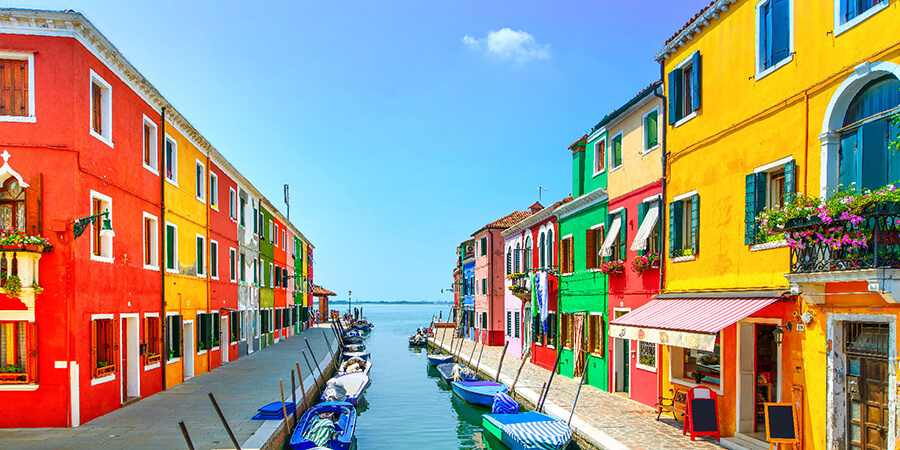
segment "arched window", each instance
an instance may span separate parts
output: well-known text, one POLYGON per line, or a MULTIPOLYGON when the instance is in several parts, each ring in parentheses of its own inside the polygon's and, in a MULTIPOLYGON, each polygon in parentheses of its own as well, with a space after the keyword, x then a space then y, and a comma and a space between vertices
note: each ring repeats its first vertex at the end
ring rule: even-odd
POLYGON ((524 267, 526 271, 532 269, 532 240, 530 235, 526 239, 525 244, 524 267))
POLYGON ((549 268, 553 268, 553 260, 554 238, 554 234, 551 228, 547 233, 547 244, 546 242, 547 249, 546 253, 547 253, 546 265, 545 267, 549 268))
POLYGON ((522 271, 521 260, 521 244, 516 244, 514 263, 516 273, 521 273, 522 271))
POLYGON ((9 177, 3 184, 0 190, 0 227, 18 229, 24 230, 26 226, 25 195, 25 190, 19 184, 18 180, 13 177, 9 177))
POLYGON ((543 232, 539 236, 539 268, 543 268, 546 267, 546 236, 543 232))
POLYGON ((898 127, 891 124, 890 112, 894 111, 900 104, 900 81, 894 75, 886 75, 870 82, 859 91, 850 104, 840 134, 839 183, 845 188, 853 184, 858 188, 878 189, 888 184, 900 181, 900 154, 894 154, 889 147, 889 143, 898 137, 898 127))

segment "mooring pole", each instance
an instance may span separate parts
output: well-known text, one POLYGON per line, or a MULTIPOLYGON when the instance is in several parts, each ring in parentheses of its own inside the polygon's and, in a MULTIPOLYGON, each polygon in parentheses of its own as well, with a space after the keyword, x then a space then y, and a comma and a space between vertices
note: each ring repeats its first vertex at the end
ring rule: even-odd
POLYGON ((323 383, 325 382, 324 378, 324 374, 321 370, 318 365, 318 361, 315 356, 310 344, 309 344, 308 340, 304 337, 304 340, 310 352, 310 356, 314 359, 312 360, 317 362, 316 367, 319 371, 323 383))
POLYGON ((325 330, 321 330, 323 331, 323 336, 325 339, 326 346, 328 350, 328 353, 332 358, 333 363, 336 365, 336 357, 335 352, 332 351, 331 347, 329 341, 328 343, 327 333, 325 330))
POLYGON ((316 387, 316 393, 318 394, 319 390, 321 390, 319 383, 318 378, 315 374, 315 372, 307 357, 305 353, 305 351, 301 351, 302 354, 311 372, 311 376, 315 379, 314 380, 316 387))
POLYGON ((504 358, 510 341, 506 341, 504 345, 503 351, 501 355, 500 361, 497 370, 497 374, 495 378, 496 379, 494 380, 499 382, 499 376, 500 376, 504 358))
POLYGON ((289 433, 290 427, 290 422, 288 417, 286 413, 286 407, 284 394, 283 389, 283 379, 279 380, 281 396, 281 401, 286 430, 288 430, 287 433, 289 433))
POLYGON ((544 395, 544 397, 541 401, 539 407, 538 412, 542 412, 543 406, 552 383, 553 378, 555 374, 558 369, 559 362, 561 357, 561 348, 559 352, 558 352, 556 361, 554 365, 554 369, 551 373, 550 377, 547 383, 547 391, 544 395))
POLYGON ((235 437, 214 397, 211 391, 208 395, 214 407, 231 440, 237 450, 241 449, 240 445, 235 437))
MULTIPOLYGON (((575 409, 580 392, 582 386, 584 381, 586 369, 585 367, 582 372, 582 375, 579 381, 578 387, 575 398, 574 397, 572 408, 570 414, 569 420, 568 420, 567 424, 571 425, 572 417, 573 419, 575 409)), ((584 353, 585 351, 581 348, 580 352, 584 353)))
MULTIPOLYGON (((544 397, 545 391, 547 387, 547 382, 544 382, 542 385, 538 400, 538 402, 536 405, 537 408, 540 408, 540 406, 544 397)), ((538 412, 540 412, 540 409, 538 409, 538 412)))
POLYGON ((473 348, 472 353, 467 363, 470 364, 473 359, 478 346, 478 343, 474 341, 473 342, 473 348))
POLYGON ((294 369, 291 369, 291 395, 292 401, 295 406, 293 413, 294 423, 297 423, 296 413, 297 409, 296 394, 296 384, 294 374, 294 369))
MULTIPOLYGON (((479 353, 479 357, 476 364, 475 371, 476 377, 478 373, 478 369, 480 365, 480 360, 482 356, 485 344, 485 340, 483 338, 480 352, 479 353)), ((474 356, 474 351, 473 354, 474 356)))
POLYGON ((305 395, 306 395, 306 391, 304 385, 302 374, 300 368, 299 362, 295 362, 301 391, 301 399, 303 403, 303 408, 304 408, 303 412, 305 412, 307 407, 307 403, 305 395))
POLYGON ((529 348, 523 356, 522 361, 518 370, 516 374, 515 380, 510 388, 512 395, 515 395, 515 387, 517 383, 521 373, 524 366, 527 361, 527 359, 530 354, 531 349, 529 348))
POLYGON ((182 421, 178 423, 189 450, 194 450, 194 447, 187 430, 183 421, 182 421))

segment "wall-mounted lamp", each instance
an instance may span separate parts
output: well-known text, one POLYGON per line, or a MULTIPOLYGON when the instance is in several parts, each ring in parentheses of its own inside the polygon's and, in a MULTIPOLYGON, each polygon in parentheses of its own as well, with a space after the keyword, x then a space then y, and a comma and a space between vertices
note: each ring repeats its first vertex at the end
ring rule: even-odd
POLYGON ((109 210, 107 209, 106 211, 96 214, 75 220, 73 228, 73 234, 76 239, 82 235, 88 225, 93 224, 99 217, 103 216, 104 218, 102 221, 100 235, 102 237, 107 237, 111 238, 115 236, 115 233, 112 228, 111 221, 109 217, 109 210))
POLYGON ((792 332, 792 324, 790 321, 783 325, 775 326, 773 333, 775 342, 779 347, 782 343, 785 332, 792 332))

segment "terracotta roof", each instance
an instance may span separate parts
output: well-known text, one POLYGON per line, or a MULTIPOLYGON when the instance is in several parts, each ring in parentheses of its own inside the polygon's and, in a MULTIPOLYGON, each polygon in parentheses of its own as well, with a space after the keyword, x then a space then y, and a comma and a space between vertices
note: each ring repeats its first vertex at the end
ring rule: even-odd
POLYGON ((647 87, 643 89, 635 96, 623 105, 605 116, 598 124, 594 126, 588 134, 590 134, 614 120, 631 107, 647 96, 652 94, 655 89, 662 85, 662 81, 655 81, 647 87))
POLYGON ((666 41, 664 47, 655 56, 655 61, 661 61, 668 58, 670 54, 676 53, 679 49, 685 45, 686 41, 692 40, 694 36, 699 35, 705 27, 709 27, 711 22, 719 19, 721 15, 727 13, 731 4, 735 3, 739 0, 712 0, 710 4, 697 13, 666 41))
POLYGON ((538 202, 536 202, 528 208, 531 213, 535 213, 543 209, 545 207, 538 202))
POLYGON ((555 208, 567 203, 571 202, 573 199, 572 195, 568 197, 554 203, 552 206, 555 210, 555 208))
POLYGON ((315 296, 333 296, 337 295, 333 292, 318 285, 313 284, 313 290, 312 294, 315 296))
POLYGON ((496 221, 492 222, 481 228, 471 235, 474 236, 485 229, 506 229, 518 223, 533 214, 529 211, 516 211, 496 221))
POLYGON ((674 40, 678 35, 680 33, 686 29, 698 18, 708 9, 716 3, 716 0, 713 0, 710 4, 704 7, 697 13, 692 17, 676 32, 672 36, 666 40, 665 44, 668 44, 674 40))
POLYGON ((573 154, 578 151, 579 151, 578 147, 584 148, 586 144, 586 141, 588 136, 587 135, 583 135, 582 137, 570 145, 567 149, 573 151, 573 154))

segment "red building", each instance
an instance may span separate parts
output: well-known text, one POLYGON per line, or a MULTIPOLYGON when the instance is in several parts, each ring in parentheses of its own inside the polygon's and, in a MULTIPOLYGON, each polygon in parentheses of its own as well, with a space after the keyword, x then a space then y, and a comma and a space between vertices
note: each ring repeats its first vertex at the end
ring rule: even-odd
POLYGON ((209 273, 210 311, 219 311, 221 323, 220 328, 220 347, 211 351, 209 366, 210 370, 223 364, 238 359, 238 348, 240 319, 238 312, 238 272, 237 209, 237 183, 228 173, 220 168, 219 164, 226 165, 224 159, 218 162, 211 157, 210 166, 210 187, 208 219, 209 223, 209 254, 210 262, 209 273))
POLYGON ((273 235, 275 282, 274 288, 275 334, 275 339, 279 340, 286 337, 286 331, 288 324, 286 320, 287 316, 287 256, 286 252, 287 240, 287 230, 284 224, 279 218, 277 213, 273 213, 274 219, 274 237, 273 235))

